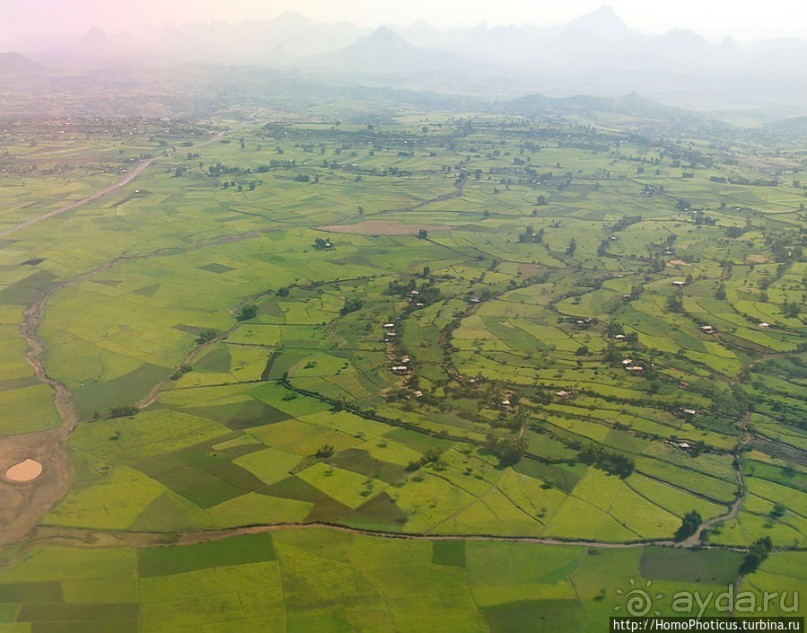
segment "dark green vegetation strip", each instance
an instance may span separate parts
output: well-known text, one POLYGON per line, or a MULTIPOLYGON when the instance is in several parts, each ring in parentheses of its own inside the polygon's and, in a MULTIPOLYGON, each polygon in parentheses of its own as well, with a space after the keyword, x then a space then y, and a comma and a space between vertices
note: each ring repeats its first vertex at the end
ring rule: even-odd
POLYGON ((78 604, 56 603, 50 604, 23 605, 17 619, 22 622, 42 622, 116 620, 122 620, 137 619, 139 612, 138 604, 78 604))
POLYGON ((85 620, 83 621, 59 622, 33 622, 31 629, 31 633, 139 633, 140 629, 138 620, 105 620, 101 621, 93 620, 85 620))
POLYGON ((432 544, 432 563, 439 565, 447 565, 459 567, 465 567, 466 561, 466 542, 458 540, 456 541, 434 541, 432 544))
POLYGON ((0 603, 54 603, 61 602, 62 598, 62 587, 60 582, 52 581, 47 581, 43 582, 35 582, 17 583, 5 585, 0 585, 0 603))
POLYGON ((209 568, 276 560, 271 534, 257 534, 240 536, 225 540, 184 547, 159 547, 141 551, 139 559, 139 575, 145 577, 162 576, 183 573, 209 568))
POLYGON ((683 551, 675 549, 651 546, 644 549, 640 561, 640 571, 643 576, 665 580, 691 583, 730 584, 735 580, 743 557, 743 553, 716 549, 683 551))
POLYGON ((498 605, 481 609, 492 633, 520 633, 524 631, 529 631, 539 633, 554 633, 558 631, 570 631, 581 630, 584 624, 582 605, 576 600, 545 600, 523 601, 498 605))

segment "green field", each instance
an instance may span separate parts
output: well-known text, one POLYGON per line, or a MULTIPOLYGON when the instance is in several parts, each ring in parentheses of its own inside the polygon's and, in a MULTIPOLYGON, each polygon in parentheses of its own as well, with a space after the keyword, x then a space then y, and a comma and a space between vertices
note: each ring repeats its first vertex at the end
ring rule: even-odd
POLYGON ((0 526, 71 472, 69 491, 42 504, 28 531, 0 552, 0 632, 293 631, 599 631, 636 582, 668 597, 683 590, 721 591, 733 583, 752 593, 805 586, 803 558, 807 531, 807 372, 803 209, 788 175, 773 185, 731 185, 728 175, 795 174, 807 166, 795 140, 776 150, 739 132, 662 138, 612 126, 476 113, 472 121, 407 107, 371 125, 359 109, 338 125, 314 111, 279 122, 264 112, 247 121, 221 117, 162 131, 149 119, 124 144, 87 123, 86 142, 20 121, 4 123, 9 171, 0 173, 0 230, 109 185, 143 155, 158 157, 136 180, 102 199, 19 230, 0 242, 0 442, 15 449, 36 446, 46 471, 34 485, 2 484, 0 526), (69 176, 31 176, 24 191, 15 181, 32 159, 77 161, 69 176), (775 549, 755 572, 738 577, 747 548, 768 535, 775 549), (687 513, 713 522, 701 537, 670 547, 687 513), (51 460, 61 425, 68 456, 58 472, 51 460))

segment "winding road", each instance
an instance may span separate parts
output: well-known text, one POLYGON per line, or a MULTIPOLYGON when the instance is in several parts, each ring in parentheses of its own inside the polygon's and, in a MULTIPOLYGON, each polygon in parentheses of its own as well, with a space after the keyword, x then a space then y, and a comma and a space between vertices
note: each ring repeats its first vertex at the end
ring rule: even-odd
MULTIPOLYGON (((72 202, 59 208, 32 218, 12 227, 0 231, 0 238, 6 237, 19 231, 45 220, 99 200, 104 197, 121 189, 132 181, 153 163, 165 157, 160 155, 140 160, 137 165, 116 182, 103 190, 80 200, 72 202)), ((211 138, 201 143, 194 145, 191 149, 202 147, 223 138, 226 132, 218 132, 211 138)))

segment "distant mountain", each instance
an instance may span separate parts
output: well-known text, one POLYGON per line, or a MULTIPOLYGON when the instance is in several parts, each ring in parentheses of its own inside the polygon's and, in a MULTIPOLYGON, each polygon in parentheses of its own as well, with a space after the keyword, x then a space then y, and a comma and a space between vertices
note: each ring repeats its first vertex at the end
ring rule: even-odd
POLYGON ((5 53, 0 53, 0 74, 14 74, 47 72, 49 70, 44 66, 24 56, 14 52, 7 52, 5 53))
POLYGON ((418 47, 409 43, 394 31, 385 27, 380 27, 369 36, 358 39, 355 43, 337 50, 311 57, 304 61, 306 66, 350 73, 402 74, 415 73, 441 73, 462 72, 470 70, 474 64, 442 51, 418 47))
POLYGON ((109 37, 103 30, 98 27, 91 27, 82 39, 81 43, 86 46, 91 47, 107 46, 109 43, 109 37))
POLYGON ((540 115, 577 116, 581 118, 600 118, 604 115, 613 115, 632 118, 640 128, 654 127, 656 131, 661 128, 681 129, 725 128, 729 126, 693 112, 660 104, 634 93, 614 98, 606 98, 581 95, 564 98, 554 98, 539 94, 533 94, 499 104, 495 107, 497 111, 531 116, 540 115))
POLYGON ((803 134, 807 133, 807 116, 799 116, 775 121, 765 126, 769 130, 778 132, 803 134))
POLYGON ((565 35, 592 37, 606 41, 617 41, 631 36, 635 33, 629 29, 610 6, 604 5, 598 9, 571 22, 562 29, 565 35))
MULTIPOLYGON (((536 92, 557 96, 587 94, 615 99, 634 91, 661 103, 721 114, 736 122, 763 123, 786 117, 798 117, 807 112, 807 42, 788 38, 740 45, 729 38, 716 45, 690 30, 676 29, 661 35, 643 34, 628 27, 610 6, 604 6, 563 26, 480 26, 438 30, 421 21, 406 27, 383 28, 373 31, 343 22, 335 24, 318 23, 296 13, 285 13, 272 20, 251 20, 240 23, 191 23, 178 27, 156 28, 137 33, 109 35, 93 28, 82 40, 31 53, 35 59, 54 68, 97 69, 127 65, 167 69, 185 63, 203 63, 219 66, 246 65, 312 74, 315 80, 344 86, 360 78, 365 85, 461 95, 494 103, 536 92)), ((5 65, 17 67, 18 63, 6 60, 5 65)))

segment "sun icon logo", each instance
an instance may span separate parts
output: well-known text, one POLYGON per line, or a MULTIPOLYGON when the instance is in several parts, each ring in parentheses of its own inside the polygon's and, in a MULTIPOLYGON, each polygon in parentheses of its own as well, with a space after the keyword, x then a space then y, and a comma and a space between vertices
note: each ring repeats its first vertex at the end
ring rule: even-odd
MULTIPOLYGON (((653 607, 654 600, 662 599, 665 595, 658 592, 655 596, 651 596, 650 589, 652 585, 652 581, 647 581, 644 588, 638 587, 635 580, 632 577, 629 581, 632 588, 626 591, 620 588, 616 590, 617 595, 624 596, 625 608, 626 612, 631 616, 638 617, 647 616, 653 607)), ((621 611, 623 607, 620 604, 614 607, 614 611, 621 611)), ((659 616, 661 611, 655 610, 654 615, 659 616)))

